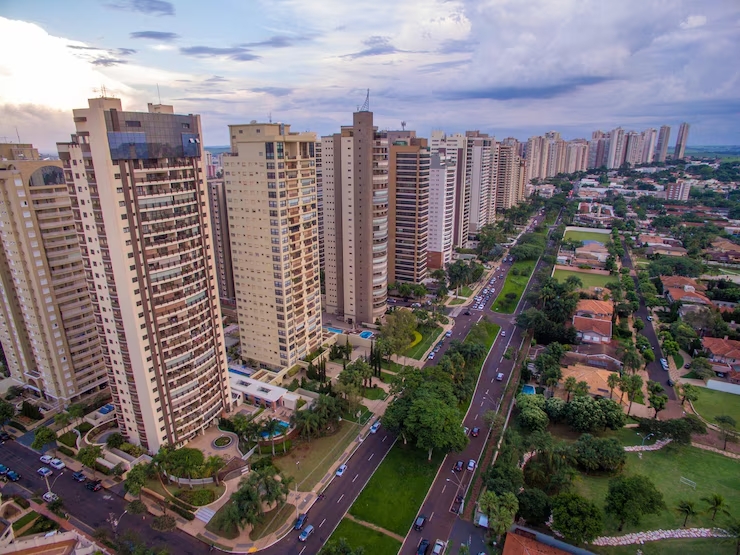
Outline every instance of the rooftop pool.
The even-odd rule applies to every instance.
[[[327,330],[333,333],[339,334],[344,333],[344,330],[338,328],[330,327],[326,327]]]
[[[364,331],[360,333],[359,336],[364,339],[368,339],[373,337],[374,333],[370,331]]]
[[[533,395],[537,392],[534,386],[527,384],[522,387],[522,393],[525,394],[529,395]]]

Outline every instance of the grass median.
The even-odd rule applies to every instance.
[[[348,518],[344,518],[340,523],[328,541],[338,540],[344,538],[350,547],[355,550],[363,546],[365,554],[382,555],[396,555],[399,551],[401,547],[401,542],[381,532],[366,527]]]
[[[508,273],[503,287],[499,293],[492,307],[493,311],[501,313],[509,314],[513,313],[526,287],[530,277],[536,265],[536,261],[518,261],[513,263],[512,267]]]
[[[420,342],[406,350],[403,355],[420,361],[426,352],[439,337],[442,332],[442,328],[439,326],[434,326],[433,328],[429,327],[421,327],[417,330],[422,334],[422,339]]]

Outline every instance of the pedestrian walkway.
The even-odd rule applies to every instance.
[[[740,454],[730,452],[719,449],[706,445],[692,441],[691,445],[698,448],[709,451],[731,458],[740,460]]]
[[[215,514],[217,512],[211,508],[207,507],[201,507],[195,512],[195,517],[200,520],[207,524],[208,524]]]
[[[374,524],[358,519],[352,515],[348,512],[344,517],[361,525],[374,530],[382,533],[397,540],[403,544],[404,537],[380,527]]]

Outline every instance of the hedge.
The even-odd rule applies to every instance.
[[[25,509],[29,508],[30,506],[30,502],[21,496],[17,494],[12,496],[12,498],[17,505]]]
[[[95,465],[95,469],[105,475],[109,475],[111,474],[111,470],[107,467],[96,461]]]
[[[7,421],[7,425],[12,427],[20,431],[25,432],[27,431],[27,428],[22,424],[14,420]]]
[[[63,445],[59,445],[57,449],[62,453],[70,457],[75,457],[75,452],[71,449]]]
[[[39,512],[31,511],[13,523],[12,527],[14,531],[18,531],[39,517]]]
[[[183,490],[179,492],[176,497],[193,506],[198,507],[210,504],[215,500],[215,491],[208,489],[198,489],[194,490]]]
[[[68,431],[57,438],[58,441],[67,446],[71,448],[76,447],[77,435],[72,431]]]
[[[194,508],[184,501],[170,495],[167,498],[168,501],[170,501],[173,507],[176,506],[184,510],[188,511],[192,511]]]
[[[83,435],[90,431],[94,426],[88,422],[84,422],[75,428]]]
[[[190,521],[194,520],[195,518],[194,514],[191,512],[183,509],[178,506],[174,504],[170,506],[171,510],[186,519]]]

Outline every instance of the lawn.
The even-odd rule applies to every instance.
[[[466,302],[468,300],[465,298],[455,298],[451,300],[449,304],[452,305],[460,305]]]
[[[715,417],[721,415],[728,415],[734,418],[736,422],[740,422],[740,396],[728,393],[713,390],[701,387],[698,400],[693,403],[694,408],[708,421],[713,422]]]
[[[682,555],[735,555],[735,549],[732,540],[715,539],[677,539],[648,542],[638,547],[644,555],[674,555],[678,553]],[[589,545],[588,550],[603,555],[634,555],[638,549],[637,545],[601,547]]]
[[[667,509],[658,515],[651,515],[644,517],[638,526],[626,524],[622,533],[617,531],[617,523],[609,517],[605,517],[604,535],[619,535],[641,530],[678,529],[683,525],[683,519],[675,510],[676,505],[682,500],[694,501],[701,513],[689,520],[689,527],[712,526],[711,516],[704,512],[705,503],[700,499],[715,493],[721,493],[731,507],[740,507],[740,461],[688,446],[667,447],[655,452],[644,452],[641,459],[637,453],[628,453],[624,473],[628,475],[639,474],[648,476],[663,494]],[[603,507],[608,487],[609,476],[596,476],[580,475],[575,482],[576,491]],[[679,482],[682,476],[696,483],[696,490]]]
[[[684,361],[683,357],[680,353],[672,356],[677,369],[682,369],[684,365]],[[740,401],[740,398],[738,398],[738,401]]]
[[[380,532],[373,530],[347,518],[344,517],[328,541],[344,538],[353,550],[363,547],[365,553],[376,555],[396,555],[399,551],[401,547],[401,543],[389,536]]]
[[[535,261],[518,261],[513,263],[512,267],[507,275],[505,283],[491,308],[496,312],[509,314],[513,313],[525,289],[536,263]],[[506,295],[513,292],[517,296],[511,301],[507,300]],[[512,275],[515,268],[520,275]]]
[[[296,506],[287,503],[286,503],[269,511],[264,514],[261,522],[257,523],[251,531],[249,535],[251,540],[255,541],[264,537],[276,531],[285,524],[285,523],[291,516],[295,517],[296,513]]]
[[[610,233],[603,234],[594,232],[580,231],[573,231],[569,230],[564,234],[563,240],[580,241],[597,241],[604,244],[609,241],[610,237]]]
[[[382,388],[378,387],[373,387],[369,388],[363,388],[363,397],[370,400],[381,400],[385,398],[387,394]]]
[[[459,295],[466,298],[471,296],[473,292],[472,288],[468,286],[463,286],[460,291]]]
[[[556,269],[553,276],[558,282],[562,282],[570,276],[576,276],[581,280],[585,288],[594,287],[599,287],[603,288],[607,283],[618,281],[618,276],[594,274],[570,270],[566,270]]]
[[[422,340],[418,343],[404,352],[403,356],[411,357],[417,360],[421,360],[429,349],[437,340],[442,331],[442,327],[436,326],[433,328],[424,327],[418,328],[422,335]]]
[[[359,431],[359,425],[343,419],[339,426],[338,431],[330,436],[321,437],[309,441],[295,440],[291,451],[284,456],[278,456],[273,461],[275,465],[287,475],[292,476],[295,480],[299,491],[310,491],[320,481],[347,446],[356,439]]]
[[[441,451],[434,454],[432,461],[427,461],[427,452],[408,445],[404,446],[402,441],[398,441],[378,468],[349,511],[353,516],[403,536],[407,534],[444,457]]]
[[[383,360],[381,364],[381,368],[387,370],[392,373],[397,373],[401,371],[403,367],[403,365],[397,362],[393,361],[388,362],[387,360]]]
[[[500,325],[483,320],[471,328],[463,342],[464,343],[469,343],[478,342],[484,344],[487,350],[489,350],[500,330]]]

